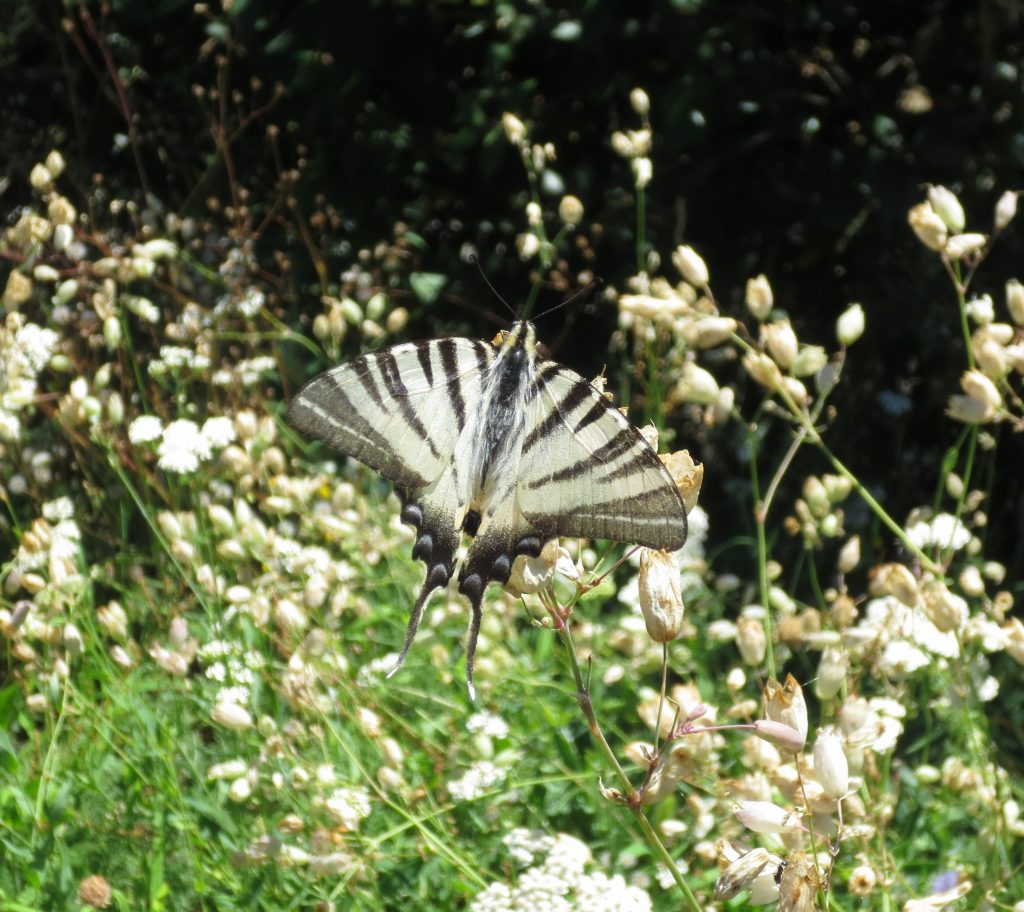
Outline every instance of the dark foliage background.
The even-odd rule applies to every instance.
[[[555,200],[565,188],[586,205],[593,259],[561,264],[567,276],[586,268],[621,278],[635,267],[628,166],[608,148],[611,130],[634,122],[628,90],[642,85],[652,97],[655,181],[650,188],[648,240],[663,255],[684,238],[704,254],[726,310],[738,313],[747,276],[766,271],[803,340],[829,342],[834,318],[850,300],[864,303],[869,331],[853,352],[829,441],[898,517],[933,498],[938,465],[960,428],[939,416],[964,364],[949,281],[907,228],[906,213],[928,182],[947,184],[961,195],[976,230],[988,230],[997,193],[1024,185],[1020,5],[1014,2],[776,3],[594,0],[570,3],[237,0],[227,12],[176,0],[83,4],[47,2],[6,4],[0,11],[0,72],[7,212],[27,195],[27,171],[55,145],[65,151],[72,178],[97,207],[110,197],[158,198],[170,213],[204,215],[211,199],[230,199],[229,181],[246,188],[254,222],[274,211],[283,170],[299,166],[293,213],[326,201],[341,217],[321,265],[330,284],[361,249],[394,236],[397,222],[424,241],[413,253],[419,268],[450,277],[447,292],[434,308],[416,312],[417,330],[492,331],[494,302],[459,256],[465,242],[477,247],[495,285],[514,298],[530,286],[511,243],[521,226],[525,184],[520,163],[500,132],[501,113],[512,110],[531,124],[533,137],[558,146],[557,179],[546,188]],[[720,531],[743,532],[749,524],[748,476],[737,441],[711,438],[697,426],[678,428],[686,445],[711,466],[703,499]],[[991,488],[992,556],[1024,568],[1020,440],[1005,439],[985,469]],[[271,219],[259,236],[259,258],[291,257],[291,285],[281,288],[282,315],[293,322],[318,306],[318,274],[292,219]],[[558,355],[585,373],[600,369],[614,314],[592,306],[593,317],[577,323]],[[1020,266],[1020,226],[1012,226],[986,266],[977,290],[1001,299],[1003,282]],[[233,138],[230,174],[218,149],[214,113],[221,103],[244,128]],[[863,532],[868,516],[852,507],[847,528]],[[219,101],[210,100],[219,75],[228,75]],[[907,102],[926,95],[932,106],[923,112]],[[878,532],[873,544],[885,554],[890,538]]]

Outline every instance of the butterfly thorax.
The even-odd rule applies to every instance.
[[[533,383],[536,345],[534,326],[526,321],[514,324],[502,343],[484,386],[478,409],[476,426],[470,430],[474,437],[472,444],[470,500],[478,510],[483,508],[495,481],[514,476],[515,466],[520,456],[526,402]]]

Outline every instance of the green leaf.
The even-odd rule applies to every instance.
[[[435,302],[448,279],[445,275],[437,273],[413,272],[409,276],[410,288],[423,304],[431,304]]]

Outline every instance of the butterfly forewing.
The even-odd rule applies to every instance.
[[[459,576],[459,588],[473,608],[467,645],[467,676],[471,693],[473,658],[484,590],[492,582],[505,583],[517,554],[537,554],[545,541],[561,536],[613,539],[664,549],[681,548],[686,536],[686,513],[673,480],[643,437],[587,381],[569,369],[538,357],[533,326],[526,322],[514,324],[499,347],[470,339],[450,338],[394,346],[362,356],[317,376],[298,392],[288,409],[288,420],[297,430],[365,463],[399,486],[406,504],[401,518],[417,528],[413,557],[426,563],[426,578],[412,610],[397,670],[409,649],[431,591],[447,585],[454,573],[457,547],[463,532],[472,537]]]
[[[451,338],[399,345],[367,354],[320,374],[304,386],[292,400],[286,420],[299,431],[357,459],[405,489],[421,489],[436,480],[449,463],[469,411],[477,406],[484,371],[494,357],[494,348],[478,340]]]

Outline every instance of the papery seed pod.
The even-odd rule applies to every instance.
[[[987,236],[979,233],[966,233],[952,236],[946,241],[945,252],[951,260],[959,260],[977,252],[987,244]]]
[[[787,724],[798,731],[805,741],[808,729],[807,709],[801,686],[793,676],[789,673],[784,684],[780,684],[775,678],[769,678],[764,689],[765,716],[769,719]]]
[[[1012,279],[1007,282],[1005,291],[1007,308],[1013,321],[1019,326],[1024,326],[1024,286],[1016,279]]]
[[[961,597],[951,592],[941,580],[930,580],[923,586],[922,593],[926,614],[939,631],[946,632],[960,630],[967,621],[969,614],[969,608],[966,601]]]
[[[733,860],[718,877],[714,886],[714,899],[719,902],[731,899],[744,890],[750,889],[766,867],[773,875],[783,861],[780,857],[763,848],[755,848]]]
[[[1017,212],[1018,197],[1019,193],[1015,191],[1005,191],[999,198],[995,207],[994,220],[994,226],[996,231],[1000,231],[1008,225],[1014,218]]]
[[[779,320],[766,324],[762,327],[768,352],[783,371],[789,371],[797,357],[798,343],[797,337],[788,319],[786,320]]]
[[[752,617],[740,617],[737,622],[736,629],[736,641],[742,659],[747,666],[756,666],[761,664],[765,657],[767,645],[767,637],[763,623],[760,619]]]
[[[908,223],[920,241],[930,249],[941,252],[945,247],[948,236],[947,226],[934,210],[928,202],[923,202],[911,208],[908,214]]]
[[[910,570],[905,565],[894,563],[889,563],[876,566],[869,572],[869,591],[872,596],[891,595],[909,607],[916,607],[919,596],[917,582]]]
[[[836,329],[837,339],[842,346],[850,346],[859,339],[865,330],[865,317],[863,309],[859,303],[854,303],[849,306],[837,320]]]
[[[763,273],[754,278],[748,279],[746,286],[745,304],[756,320],[763,321],[770,315],[773,305],[773,292],[768,279]]]
[[[672,262],[686,281],[695,286],[701,288],[707,286],[709,279],[709,271],[704,261],[690,245],[681,245],[672,253]]]
[[[790,833],[807,831],[801,822],[802,815],[798,810],[786,809],[767,801],[739,801],[733,807],[733,814],[743,826],[757,833],[774,834]]]
[[[813,750],[815,777],[829,798],[841,799],[849,790],[849,764],[843,749],[841,737],[833,731],[827,730],[818,733]]]
[[[954,193],[943,186],[929,186],[927,194],[930,205],[951,232],[962,232],[965,226],[965,214],[960,202]]]
[[[683,626],[684,610],[680,587],[680,575],[674,554],[645,548],[641,550],[639,572],[639,600],[647,631],[653,641],[666,644],[678,636]]]

